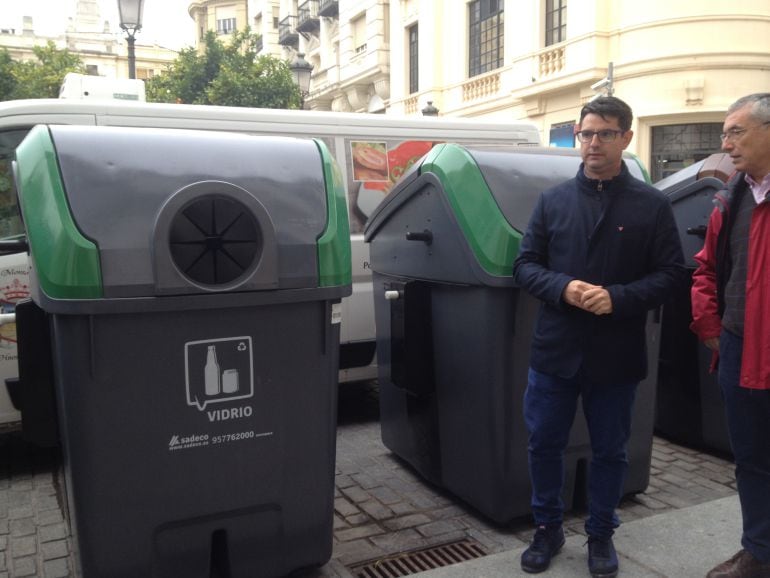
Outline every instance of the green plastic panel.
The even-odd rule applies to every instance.
[[[71,215],[58,165],[56,152],[48,127],[39,125],[32,129],[16,150],[18,188],[30,251],[40,288],[51,299],[97,299],[103,296],[98,249],[95,244],[81,235]]]
[[[319,286],[326,287],[331,286],[348,285],[352,284],[352,269],[349,222],[344,187],[341,173],[337,164],[326,145],[320,140],[314,139],[320,153],[322,161],[327,198],[327,223],[324,231],[317,241]]]
[[[494,198],[475,161],[464,148],[453,144],[443,144],[435,147],[428,154],[422,165],[421,172],[429,171],[435,174],[443,184],[445,194],[463,233],[480,266],[490,275],[511,277],[512,273],[512,264],[518,253],[522,235],[508,223]]]
[[[652,184],[650,176],[646,168],[639,157],[633,153],[626,151],[624,154],[624,159],[627,162],[631,161],[637,164],[644,177],[644,181],[648,184]]]

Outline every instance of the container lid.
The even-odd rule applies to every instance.
[[[102,299],[323,287],[351,284],[350,244],[343,186],[338,167],[323,142],[306,139],[255,136],[211,131],[77,126],[36,126],[17,149],[15,173],[35,277],[42,291],[51,299]]]
[[[398,183],[370,217],[365,230],[365,241],[372,243],[372,266],[376,270],[421,278],[433,269],[429,262],[442,252],[437,245],[416,260],[415,244],[402,241],[403,233],[392,231],[401,228],[421,229],[421,224],[404,222],[401,212],[419,214],[417,198],[427,190],[427,175],[432,175],[433,187],[449,214],[457,248],[466,260],[448,257],[435,271],[435,278],[452,282],[508,285],[512,283],[512,264],[518,254],[520,243],[540,193],[549,188],[574,177],[581,163],[580,151],[576,149],[529,147],[510,145],[471,145],[443,144],[435,147]],[[625,160],[632,175],[646,181],[646,172],[635,157],[626,154]],[[376,259],[381,250],[374,248],[378,236],[386,230],[389,258]]]

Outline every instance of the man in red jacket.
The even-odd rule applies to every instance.
[[[770,423],[770,194],[770,93],[758,93],[741,98],[728,108],[722,136],[722,149],[730,155],[738,172],[729,182],[726,189],[715,196],[716,207],[710,218],[704,248],[694,257],[699,265],[693,277],[692,296],[693,330],[719,360],[718,380],[723,393],[731,445],[735,459],[737,484],[743,519],[742,549],[735,556],[711,570],[706,578],[770,578]]]

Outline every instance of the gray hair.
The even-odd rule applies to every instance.
[[[746,106],[751,105],[750,116],[760,122],[770,122],[770,93],[755,93],[743,97],[734,102],[727,110],[727,116]]]

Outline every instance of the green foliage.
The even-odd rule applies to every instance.
[[[231,40],[226,46],[211,30],[207,33],[204,40],[205,50],[200,53],[193,48],[184,49],[164,73],[149,80],[146,87],[147,101],[157,102],[274,108],[299,108],[301,101],[300,93],[294,82],[287,62],[268,55],[257,55],[258,36],[247,30],[233,33]]]
[[[51,40],[44,46],[37,46],[32,49],[37,60],[31,61],[13,61],[5,48],[0,53],[0,100],[39,98],[57,98],[65,75],[69,72],[84,72],[84,68],[80,57],[66,50],[59,50]]]
[[[16,89],[17,82],[13,73],[14,63],[6,48],[0,48],[0,101],[12,99]]]

